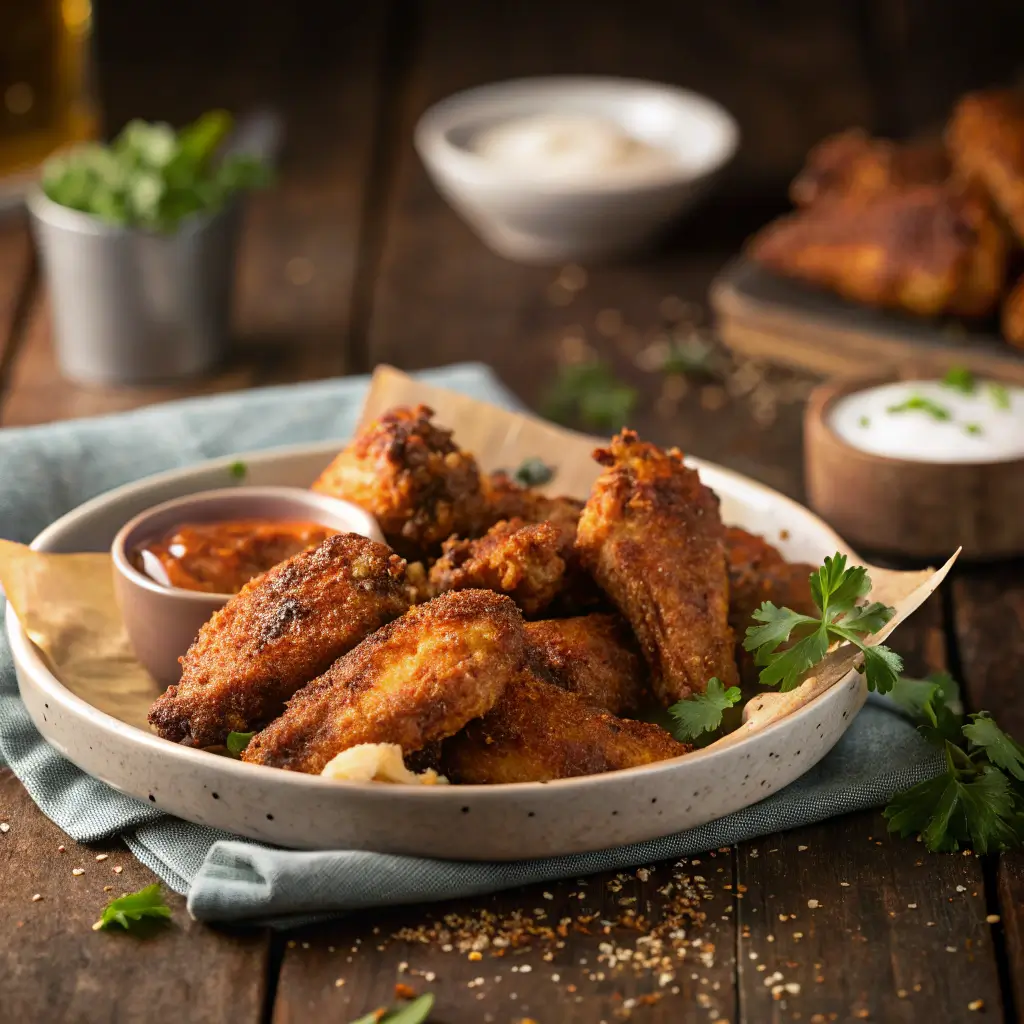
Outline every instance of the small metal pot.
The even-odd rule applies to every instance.
[[[88,384],[130,384],[171,380],[197,374],[215,365],[225,354],[240,220],[240,203],[233,203],[213,215],[188,218],[172,236],[108,225],[90,215],[54,203],[37,187],[27,198],[34,234],[48,279],[54,319],[56,351],[61,371],[72,380]]]

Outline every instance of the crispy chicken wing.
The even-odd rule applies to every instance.
[[[483,507],[479,470],[474,458],[454,445],[451,432],[432,424],[433,411],[423,404],[413,408],[394,408],[362,429],[313,484],[313,490],[353,502],[375,515],[387,541],[400,553],[412,559],[427,553],[436,553],[442,541],[453,534],[467,535],[475,532]]]
[[[738,527],[730,527],[725,531],[730,585],[729,620],[736,637],[736,654],[743,681],[749,684],[756,682],[758,674],[752,654],[742,649],[742,641],[748,627],[754,624],[752,616],[765,600],[807,615],[819,615],[811,595],[809,579],[816,567],[803,563],[790,563],[762,537],[750,533]]]
[[[965,178],[980,181],[1013,229],[1019,242],[1024,242],[1024,94],[1013,89],[984,91],[969,94],[961,99],[954,110],[947,129],[946,140],[955,168]]]
[[[584,505],[582,501],[568,497],[548,497],[533,489],[521,487],[504,472],[496,472],[484,477],[482,482],[485,512],[489,526],[501,520],[520,519],[528,523],[550,522],[559,532],[560,552],[564,558],[569,558],[575,539],[577,524]]]
[[[396,743],[406,752],[418,751],[461,730],[468,722],[489,712],[524,665],[524,636],[521,615],[510,598],[484,591],[474,590],[446,594],[416,607],[369,637],[293,696],[285,712],[251,740],[242,757],[246,762],[317,774],[336,754],[360,743]]]
[[[200,747],[223,744],[229,732],[256,730],[281,713],[289,697],[375,630],[404,612],[409,604],[404,578],[404,561],[385,546],[355,534],[339,534],[269,570],[249,583],[206,623],[182,661],[182,678],[153,703],[148,719],[164,738]]]
[[[471,588],[486,589],[508,594],[527,615],[535,615],[549,605],[562,586],[566,564],[558,553],[560,545],[558,531],[549,523],[529,524],[520,519],[498,522],[481,539],[464,540],[453,537],[444,542],[442,555],[429,570],[429,583],[434,593]]]
[[[850,129],[825,139],[810,150],[804,166],[790,186],[790,197],[795,206],[805,207],[824,202],[841,201],[859,203],[881,195],[923,184],[940,184],[949,178],[950,161],[941,140],[925,140],[903,143],[871,137],[861,129]]]
[[[548,781],[627,768],[680,756],[693,748],[678,742],[658,725],[619,718],[593,707],[577,696],[526,672],[508,685],[504,695],[491,712],[445,743],[441,757],[445,773],[454,782],[484,784]]]
[[[538,678],[574,693],[590,705],[617,715],[637,709],[647,694],[646,669],[627,624],[616,614],[593,614],[574,618],[544,620],[526,624],[528,664]]]
[[[631,625],[650,668],[655,695],[666,705],[704,690],[713,675],[728,686],[737,681],[732,632],[728,624],[728,583],[723,529],[716,495],[701,483],[697,471],[686,467],[678,450],[665,451],[639,440],[634,431],[626,430],[593,455],[606,469],[597,481],[578,525],[577,546],[582,562]]]
[[[1018,348],[1024,348],[1024,277],[1021,277],[1007,294],[1003,303],[1001,318],[1001,325],[1004,338],[1011,344]]]
[[[747,249],[750,258],[771,270],[835,292],[845,298],[875,306],[903,309],[919,315],[948,314],[982,316],[994,309],[1005,274],[1007,242],[984,197],[974,188],[948,188],[944,186],[921,186],[908,190],[883,194],[861,204],[829,203],[778,219],[753,237]]]

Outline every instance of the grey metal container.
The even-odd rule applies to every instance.
[[[92,216],[54,203],[37,187],[27,197],[34,235],[42,255],[53,309],[56,353],[62,373],[76,381],[89,384],[128,384],[164,381],[195,375],[215,365],[225,353],[240,220],[240,203],[232,203],[214,215],[189,218],[173,236],[108,225]]]

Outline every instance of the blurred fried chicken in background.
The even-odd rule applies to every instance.
[[[595,450],[594,458],[607,469],[597,480],[579,522],[576,544],[582,563],[630,624],[651,670],[654,692],[665,705],[705,690],[709,679],[716,676],[728,687],[737,681],[732,632],[728,623],[728,583],[724,536],[717,497],[701,482],[697,471],[686,467],[678,450],[666,451],[639,440],[635,432],[625,429],[604,449]]]
[[[1004,337],[1012,345],[1019,348],[1024,348],[1024,277],[1020,277],[1014,285],[1004,300],[1002,311],[1001,324]]]
[[[473,535],[482,514],[483,504],[479,471],[474,457],[460,450],[452,441],[452,433],[432,423],[433,410],[423,404],[413,408],[394,408],[363,428],[313,484],[312,490],[354,503],[374,514],[388,543],[410,561],[437,552],[442,542],[453,534]]]

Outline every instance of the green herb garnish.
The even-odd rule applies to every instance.
[[[555,467],[546,463],[538,457],[525,458],[514,474],[515,481],[525,487],[532,487],[544,485],[552,480],[556,472]]]
[[[144,919],[170,919],[172,910],[163,902],[160,884],[154,883],[135,893],[126,895],[113,900],[104,908],[98,921],[93,924],[93,930],[107,929],[116,925],[130,931],[136,924]]]
[[[911,411],[921,411],[940,421],[950,420],[952,416],[950,410],[931,399],[921,395],[913,395],[903,402],[888,407],[887,411],[891,413],[901,413]]]
[[[818,619],[765,601],[752,617],[760,624],[748,627],[743,645],[746,650],[755,652],[755,664],[761,666],[760,683],[770,686],[778,685],[783,692],[794,689],[808,670],[823,660],[832,642],[850,642],[864,655],[864,672],[868,688],[884,694],[892,688],[902,669],[902,662],[898,655],[882,645],[867,646],[864,639],[882,628],[893,617],[894,609],[875,602],[863,606],[856,603],[871,590],[871,582],[863,566],[846,567],[847,557],[837,552],[810,576],[812,597],[821,615]],[[795,642],[788,644],[795,634]]]
[[[931,852],[955,851],[969,844],[978,854],[1024,846],[1024,748],[1002,730],[986,711],[970,715],[966,725],[959,710],[957,686],[946,673],[925,680],[900,680],[891,696],[903,695],[899,703],[919,720],[919,731],[944,752],[945,768],[942,774],[893,797],[883,812],[889,823],[889,830],[904,836],[918,834]]]
[[[870,421],[869,417],[865,415],[861,415],[859,418],[859,424],[862,428],[866,428],[870,425]]]
[[[242,754],[255,734],[255,732],[236,732],[232,731],[227,734],[226,745],[229,754],[237,758]]]
[[[244,480],[248,472],[248,468],[245,462],[239,460],[232,462],[228,468],[229,473],[231,477],[237,480]]]
[[[724,712],[741,700],[741,691],[739,687],[733,686],[726,689],[718,677],[713,677],[708,681],[706,693],[693,693],[689,698],[677,702],[668,709],[673,725],[671,731],[680,742],[693,742],[704,733],[713,732],[721,727]]]
[[[950,368],[941,381],[942,386],[967,394],[971,394],[975,391],[976,381],[973,373],[965,367],[955,366]]]
[[[980,424],[971,422],[973,423],[967,423],[964,428],[965,432],[970,435],[979,435],[983,434],[983,429]]]
[[[1008,390],[1004,385],[996,383],[990,383],[988,386],[988,393],[996,408],[1007,411],[1010,407],[1010,398]]]
[[[589,428],[613,431],[621,429],[625,424],[637,400],[636,390],[620,381],[605,362],[596,360],[563,367],[550,388],[542,406],[546,417],[560,423],[570,423],[577,420]]]
[[[699,338],[692,338],[687,340],[673,344],[660,370],[666,374],[714,376],[713,360],[714,350],[713,346]]]
[[[407,1004],[389,1009],[381,1008],[363,1016],[352,1022],[352,1024],[423,1024],[427,1021],[434,1002],[434,994],[426,993]]]
[[[167,124],[135,120],[126,125],[112,144],[86,143],[49,159],[43,166],[42,185],[45,195],[58,204],[88,213],[109,224],[165,233],[173,232],[187,216],[217,211],[237,192],[267,184],[271,175],[264,161],[238,154],[217,161],[216,152],[232,128],[232,116],[225,111],[211,111],[177,132]]]

